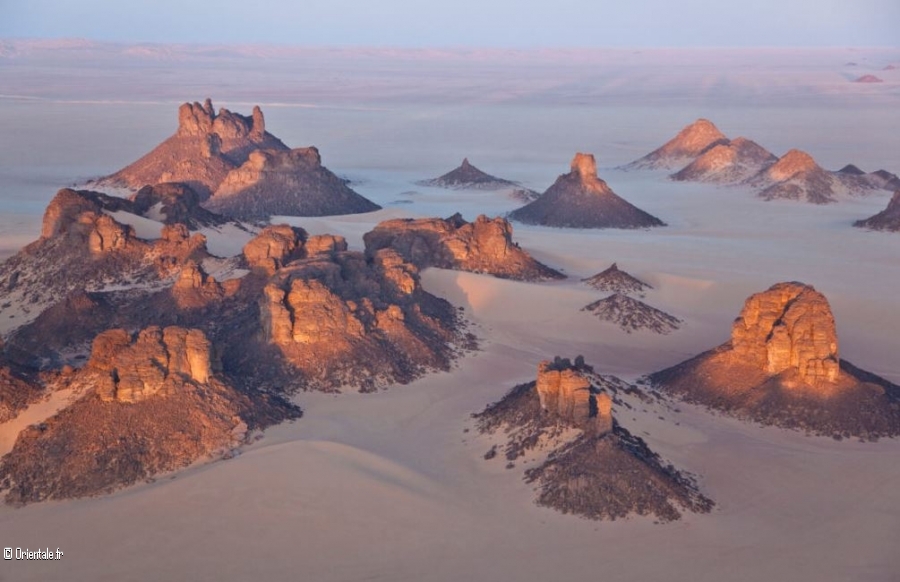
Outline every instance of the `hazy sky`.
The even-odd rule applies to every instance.
[[[0,0],[0,38],[73,37],[115,41],[226,43],[267,43],[317,45],[548,47],[673,46],[900,46],[900,0],[443,0],[143,0]]]

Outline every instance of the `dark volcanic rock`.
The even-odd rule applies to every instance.
[[[835,324],[827,300],[812,287],[799,283],[781,283],[749,298],[733,327],[731,341],[676,366],[654,374],[650,378],[657,385],[688,400],[722,410],[738,417],[828,436],[871,438],[900,435],[900,388],[881,378],[858,369],[839,358]]]
[[[757,174],[767,167],[776,162],[778,158],[769,151],[750,140],[740,137],[723,143],[719,143],[706,150],[685,167],[671,176],[672,180],[683,181],[698,181],[722,184],[732,184],[741,182]]]
[[[664,335],[678,329],[682,323],[679,319],[638,300],[619,293],[614,294],[585,306],[582,310],[590,312],[602,320],[617,324],[620,328],[629,333],[633,331],[647,330]]]
[[[418,185],[456,189],[478,189],[493,190],[518,186],[517,183],[492,176],[470,164],[466,157],[459,167],[437,178],[418,182]]]
[[[705,119],[699,119],[684,128],[672,139],[659,148],[647,155],[625,166],[626,169],[674,169],[684,166],[706,151],[719,144],[724,144],[728,142],[726,136],[720,132],[713,123]]]
[[[540,364],[536,381],[514,387],[503,399],[475,415],[481,433],[496,433],[501,430],[508,438],[504,457],[511,462],[550,443],[553,448],[540,465],[526,471],[526,481],[537,483],[538,503],[560,511],[590,518],[612,520],[633,514],[654,515],[664,521],[680,519],[680,510],[708,512],[714,504],[698,491],[692,480],[661,460],[641,439],[632,435],[613,419],[611,393],[616,394],[625,383],[615,378],[598,376],[578,358],[574,366],[569,360],[557,358]]]
[[[392,248],[408,261],[420,268],[435,267],[492,274],[498,277],[521,280],[563,279],[564,275],[538,262],[512,241],[512,226],[502,218],[490,219],[482,215],[471,223],[465,221],[460,214],[444,219],[399,219],[382,222],[364,236],[366,251],[370,256],[381,249]]]
[[[217,370],[209,342],[201,331],[171,327],[145,329],[135,338],[123,330],[111,330],[97,337],[89,363],[67,380],[69,385],[86,391],[85,395],[46,421],[21,432],[13,448],[0,462],[0,487],[6,491],[6,502],[17,504],[101,494],[170,471],[180,469],[211,455],[225,453],[245,440],[248,431],[299,416],[299,410],[284,401],[257,393],[239,393]]]
[[[856,221],[853,226],[862,228],[866,228],[874,230],[882,230],[895,232],[900,231],[900,191],[896,191],[884,210],[867,219]]]
[[[603,271],[583,280],[587,284],[601,291],[623,294],[635,293],[642,297],[646,289],[652,289],[652,286],[634,277],[628,273],[619,269],[615,262],[610,267]]]
[[[370,212],[382,208],[352,190],[345,181],[335,175],[322,165],[318,150],[313,147],[288,150],[260,150],[252,152],[244,163],[227,174],[204,205],[212,211],[235,218],[244,219],[264,218],[273,215],[310,216],[338,215]]]
[[[570,172],[559,177],[553,185],[536,200],[510,213],[509,218],[528,224],[576,228],[640,228],[666,225],[661,220],[637,208],[614,193],[605,182],[597,177],[594,155],[578,153],[573,159]]]

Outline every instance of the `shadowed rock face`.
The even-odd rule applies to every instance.
[[[43,387],[35,380],[26,376],[22,370],[8,362],[2,353],[3,343],[0,339],[0,423],[8,421],[15,417],[24,408],[39,398],[43,391]]]
[[[475,416],[481,433],[503,434],[508,440],[504,448],[506,460],[510,462],[545,448],[551,449],[544,460],[535,459],[539,464],[525,473],[526,481],[538,484],[538,503],[565,513],[572,513],[593,519],[615,519],[632,514],[653,514],[665,521],[679,519],[681,509],[698,512],[709,511],[713,503],[699,492],[691,480],[660,459],[641,439],[634,436],[613,420],[613,396],[621,392],[640,393],[617,378],[598,376],[577,357],[575,363],[558,358],[540,363],[536,381],[515,387],[502,399]],[[489,459],[496,457],[495,446],[484,458]]]
[[[217,114],[213,108],[211,100],[207,99],[202,105],[196,102],[181,104],[178,113],[179,124],[176,133],[134,163],[99,181],[103,184],[126,187],[135,190],[151,185],[167,182],[184,182],[197,192],[202,199],[209,197],[230,171],[244,163],[251,152],[258,149],[287,150],[286,146],[277,138],[267,132],[261,110],[255,106],[251,116],[247,117],[222,108]]]
[[[163,183],[141,188],[131,199],[134,207],[134,213],[170,224],[181,223],[192,229],[198,229],[206,226],[222,224],[227,219],[206,210],[200,206],[200,197],[188,184],[176,183]]]
[[[244,163],[227,174],[215,190],[213,196],[204,204],[208,209],[233,218],[248,219],[267,217],[271,215],[316,216],[337,215],[370,212],[381,208],[353,191],[347,184],[322,165],[318,150],[313,147],[288,150],[260,150],[252,152]]]
[[[605,182],[597,177],[594,155],[579,153],[573,159],[570,172],[559,177],[553,185],[536,200],[510,213],[509,218],[528,224],[576,228],[641,228],[665,225],[661,220],[635,207],[614,193]]]
[[[900,230],[900,191],[895,192],[884,211],[878,213],[867,219],[858,221],[854,223],[856,227],[896,232]]]
[[[175,327],[142,329],[135,337],[120,329],[106,331],[95,339],[90,360],[83,368],[60,380],[64,385],[85,392],[84,396],[41,424],[22,430],[13,448],[0,465],[0,489],[6,490],[6,502],[17,504],[101,494],[230,450],[245,440],[249,430],[300,416],[300,411],[288,403],[259,393],[237,391],[218,373],[209,341],[200,330]]]
[[[417,268],[404,261],[393,249],[382,249],[369,259],[360,253],[342,251],[330,255],[322,254],[296,261],[278,271],[266,285],[259,303],[264,338],[279,350],[286,360],[304,380],[307,388],[337,390],[344,386],[370,390],[395,382],[408,382],[430,369],[446,369],[453,356],[451,345],[457,341],[459,323],[454,309],[450,304],[427,293],[420,287]]]
[[[509,222],[501,218],[490,219],[482,215],[473,222],[467,222],[457,214],[447,219],[399,219],[382,222],[363,236],[367,254],[371,256],[381,249],[390,248],[395,250],[405,259],[420,268],[435,267],[491,274],[503,278],[526,280],[562,279],[564,275],[536,261],[512,240],[512,227]]]
[[[810,286],[799,283],[781,283],[750,297],[733,325],[731,341],[681,364],[651,375],[652,382],[689,400],[727,411],[739,417],[830,436],[871,438],[900,434],[900,388],[839,359],[835,322],[826,298]]]
[[[678,181],[699,181],[723,184],[732,184],[741,182],[757,174],[778,160],[776,156],[751,140],[740,137],[723,143],[719,143],[706,150],[685,167],[670,177]]]
[[[418,182],[419,185],[427,186],[460,189],[478,189],[491,190],[517,186],[517,183],[499,178],[486,173],[470,164],[466,157],[459,167],[437,178]]]
[[[672,139],[659,148],[647,155],[627,165],[626,169],[673,169],[684,166],[695,158],[716,145],[727,143],[727,139],[711,121],[704,119],[699,119],[685,127]]]

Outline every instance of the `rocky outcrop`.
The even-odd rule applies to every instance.
[[[880,436],[900,434],[900,388],[881,378],[858,369],[839,358],[838,343],[834,319],[826,298],[810,286],[795,282],[781,283],[748,298],[733,326],[730,341],[695,358],[651,376],[653,382],[688,400],[724,410],[743,418],[830,436],[873,438]]]
[[[259,150],[252,152],[244,163],[227,174],[204,205],[210,210],[233,218],[244,219],[264,218],[273,215],[312,216],[338,215],[370,212],[381,208],[352,190],[346,183],[323,166],[317,148],[310,147],[290,150]]]
[[[216,114],[210,99],[202,103],[183,103],[178,110],[178,127],[175,133],[137,161],[113,174],[99,180],[98,184],[126,187],[136,191],[145,186],[169,182],[179,182],[187,184],[204,200],[213,193],[229,172],[245,162],[251,152],[261,149],[274,150],[288,150],[280,140],[266,131],[263,115],[259,108],[255,107],[251,116],[244,116],[222,108]]]
[[[267,226],[243,247],[243,256],[248,266],[252,269],[259,269],[271,275],[282,267],[295,260],[321,254],[330,255],[347,250],[347,243],[343,237],[334,235],[326,235],[308,236],[304,230],[297,227],[282,224]]]
[[[406,383],[428,370],[447,369],[453,356],[453,346],[458,340],[459,324],[455,310],[450,304],[427,293],[420,287],[417,267],[406,262],[392,249],[381,249],[367,259],[363,254],[345,251],[318,255],[296,261],[278,271],[265,287],[259,303],[264,339],[276,348],[302,379],[307,389],[338,390],[342,387],[352,387],[367,391],[395,382]]]
[[[845,174],[833,173],[821,168],[809,154],[793,148],[773,164],[747,180],[747,184],[761,189],[757,195],[766,200],[786,199],[821,204],[836,202],[842,194],[860,194],[872,188],[866,180],[851,179]]]
[[[596,289],[602,291],[623,294],[629,294],[633,293],[643,297],[645,290],[652,289],[652,286],[634,277],[628,273],[619,269],[617,263],[613,263],[609,268],[588,278],[581,280]]]
[[[689,164],[671,176],[674,181],[697,181],[721,184],[735,184],[746,180],[758,174],[767,167],[779,160],[775,155],[753,141],[742,137],[738,137],[715,145],[702,153]]]
[[[455,189],[472,189],[493,190],[518,187],[517,183],[490,175],[470,164],[467,158],[464,158],[460,166],[449,172],[437,178],[417,182],[418,185]]]
[[[509,222],[501,218],[490,219],[483,215],[470,223],[457,214],[446,219],[399,219],[382,222],[364,236],[367,255],[372,256],[382,249],[391,248],[398,252],[403,258],[421,268],[434,267],[490,274],[503,278],[525,280],[561,279],[565,276],[535,260],[512,240],[513,229]]]
[[[643,302],[619,293],[614,293],[608,297],[591,303],[581,309],[587,311],[601,319],[615,324],[628,333],[635,331],[647,330],[659,334],[664,335],[678,329],[683,321],[667,313],[652,307]]]
[[[553,185],[536,200],[510,213],[509,218],[528,224],[575,228],[643,228],[665,225],[662,221],[634,206],[614,193],[604,181],[597,177],[594,155],[579,153],[573,159],[570,172],[559,177]]]
[[[725,144],[729,141],[724,134],[710,121],[705,119],[699,119],[684,128],[673,138],[660,147],[643,157],[627,165],[624,169],[673,169],[681,167],[691,162],[698,156],[720,144]]]
[[[892,197],[887,206],[886,209],[872,216],[867,219],[856,221],[853,226],[875,230],[879,230],[895,232],[900,231],[900,189]]]
[[[874,75],[866,74],[855,79],[854,82],[857,83],[882,83],[883,81],[882,79]]]
[[[41,396],[43,392],[43,388],[37,380],[26,375],[20,367],[12,365],[0,352],[0,424],[15,418],[22,410]],[[4,344],[0,340],[0,351]]]
[[[134,337],[123,330],[109,330],[96,338],[89,363],[64,379],[67,386],[86,392],[84,396],[42,423],[22,430],[11,452],[0,462],[0,489],[6,490],[6,502],[17,504],[101,494],[216,455],[227,454],[247,438],[248,431],[299,416],[300,411],[285,401],[259,393],[238,391],[218,372],[209,341],[201,331],[176,327],[154,328],[144,329]]]
[[[653,514],[663,521],[679,519],[682,510],[706,513],[714,504],[699,492],[691,479],[660,459],[644,442],[616,422],[613,417],[613,398],[641,392],[616,378],[599,376],[579,356],[574,363],[559,357],[539,364],[537,381],[516,386],[502,399],[475,416],[479,432],[504,435],[504,456],[510,467],[518,459],[525,456],[537,465],[525,473],[526,481],[537,484],[538,503],[565,513],[572,513],[593,519],[612,520],[634,514],[644,515]],[[484,457],[491,460],[497,456],[496,444]]]
[[[200,206],[200,197],[195,190],[186,184],[180,183],[163,183],[141,188],[131,199],[134,207],[134,213],[168,224],[182,223],[191,229],[195,229],[225,223],[226,219],[205,209]]]

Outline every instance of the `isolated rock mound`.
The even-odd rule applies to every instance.
[[[456,310],[447,302],[424,291],[419,282],[418,270],[391,249],[381,249],[367,259],[362,253],[345,251],[332,254],[320,254],[293,262],[277,272],[266,285],[259,303],[264,338],[278,350],[300,376],[307,389],[338,390],[343,386],[369,391],[391,383],[405,383],[430,370],[446,370],[454,356],[453,346],[458,343],[460,326]]]
[[[501,431],[508,439],[504,447],[504,457],[510,463],[523,456],[536,454],[543,448],[551,448],[548,455],[534,460],[540,464],[526,472],[526,481],[537,484],[538,504],[593,519],[612,520],[633,514],[646,515],[653,514],[663,521],[679,519],[682,511],[708,512],[714,504],[699,492],[691,479],[663,462],[643,441],[615,422],[612,411],[613,398],[621,389],[636,390],[616,378],[599,376],[578,357],[575,364],[557,357],[554,361],[540,362],[536,381],[514,387],[503,399],[475,415],[480,432],[495,434]],[[484,457],[490,459],[496,457],[496,446]]]
[[[459,213],[446,219],[399,219],[382,222],[363,236],[367,254],[371,256],[381,249],[390,248],[395,250],[405,259],[420,268],[435,267],[491,274],[503,278],[532,281],[565,278],[565,276],[535,260],[512,240],[512,227],[506,219],[498,218],[490,219],[482,214],[471,223],[464,220]]]
[[[776,156],[758,144],[746,138],[740,137],[733,140],[727,140],[723,143],[718,143],[702,153],[689,164],[671,176],[674,181],[697,181],[721,184],[735,184],[751,178],[778,160]]]
[[[594,302],[581,309],[590,312],[602,320],[610,322],[615,324],[628,333],[635,331],[647,330],[664,335],[678,329],[682,322],[677,318],[662,311],[652,307],[643,302],[619,293],[615,293],[608,297]]]
[[[559,176],[555,183],[536,200],[510,213],[509,218],[528,224],[575,228],[642,228],[666,225],[661,220],[637,208],[614,193],[605,182],[597,177],[594,155],[579,153],[572,160],[570,173]]]
[[[728,140],[711,121],[701,118],[685,127],[673,138],[657,149],[643,157],[625,166],[626,169],[673,169],[681,167],[689,163],[695,158],[718,144],[726,144]]]
[[[628,273],[619,269],[617,263],[613,263],[609,268],[588,278],[581,280],[596,289],[602,291],[623,294],[629,294],[633,293],[643,297],[645,290],[652,289],[652,286],[634,277]]]
[[[836,174],[822,169],[808,153],[793,148],[775,163],[749,179],[746,183],[763,189],[757,195],[766,200],[786,199],[821,204],[836,202],[839,195],[848,193],[848,188]]]
[[[65,385],[85,391],[85,395],[49,419],[21,432],[12,450],[0,463],[0,488],[6,491],[6,501],[15,504],[102,494],[231,450],[246,439],[247,431],[299,416],[299,410],[283,401],[258,393],[242,393],[231,387],[226,379],[217,373],[209,342],[201,331],[172,327],[143,329],[135,338],[123,330],[111,330],[97,337],[88,365],[66,378]]]
[[[204,205],[210,210],[236,219],[250,219],[263,218],[273,215],[308,216],[338,215],[370,212],[382,208],[350,189],[345,182],[322,165],[320,154],[315,147],[253,151],[244,163],[227,174]]]
[[[900,231],[900,190],[894,193],[885,210],[878,213],[867,219],[856,221],[853,226],[868,229],[890,231],[895,232]]]
[[[871,438],[900,434],[900,388],[839,359],[838,343],[834,320],[826,298],[810,286],[795,282],[778,284],[749,298],[733,326],[731,341],[695,358],[651,376],[653,382],[688,400],[724,410],[737,416],[761,422],[830,436]]]
[[[866,74],[855,79],[854,82],[857,83],[882,83],[883,81],[882,79],[874,75]]]
[[[229,172],[245,162],[251,152],[259,149],[280,150],[288,149],[279,139],[266,131],[263,114],[257,105],[250,116],[246,117],[223,108],[216,113],[209,98],[202,105],[196,102],[181,104],[178,113],[179,125],[175,134],[164,141],[150,152],[132,164],[113,174],[98,181],[102,185],[126,187],[136,191],[144,186],[168,182],[182,182],[188,184],[204,199],[211,195]]]
[[[518,183],[495,177],[486,173],[470,164],[467,158],[464,158],[460,166],[453,170],[437,178],[418,182],[419,185],[454,189],[475,189],[494,190],[504,188],[517,187]]]

